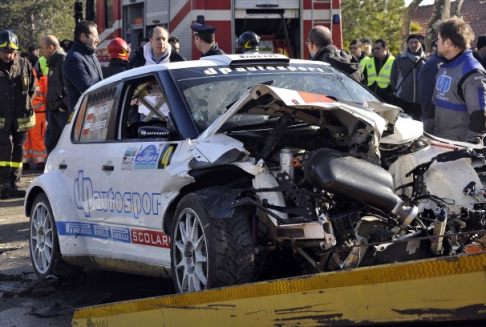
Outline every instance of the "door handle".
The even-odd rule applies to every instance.
[[[58,164],[60,165],[58,166],[60,170],[68,169],[67,168],[67,164],[65,163],[60,163],[62,164]]]
[[[105,171],[114,171],[114,167],[113,165],[105,164],[103,165],[102,166],[102,170]]]

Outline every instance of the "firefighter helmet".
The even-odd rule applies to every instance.
[[[125,40],[121,39],[123,38],[116,37],[109,43],[108,48],[109,55],[111,59],[115,59],[128,60],[129,56],[129,49],[128,45]]]
[[[18,50],[19,48],[18,39],[16,35],[12,32],[8,30],[5,30],[0,32],[0,50]]]
[[[247,31],[240,35],[238,39],[238,45],[240,49],[241,52],[252,51],[250,50],[257,51],[258,51],[258,49],[260,38],[257,34],[251,31]]]

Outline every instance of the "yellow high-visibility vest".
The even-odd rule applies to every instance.
[[[375,62],[374,58],[370,58],[366,63],[368,83],[367,85],[370,86],[376,82],[379,88],[383,88],[383,89],[388,87],[390,83],[390,77],[393,63],[396,58],[391,54],[381,69],[378,75],[376,71]]]
[[[363,72],[366,67],[366,66],[368,62],[368,61],[373,58],[371,58],[367,56],[366,56],[362,59],[361,59],[359,63],[360,63],[360,71]]]

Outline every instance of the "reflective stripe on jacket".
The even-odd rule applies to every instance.
[[[368,62],[371,58],[367,56],[365,56],[359,61],[360,65],[360,71],[363,72],[366,67],[368,63]]]
[[[34,95],[32,99],[32,106],[33,108],[36,113],[41,112],[45,112],[46,108],[47,86],[47,81],[48,77],[45,75],[43,75],[39,77],[41,78],[37,78],[35,82],[35,91]]]
[[[22,162],[3,161],[0,161],[0,167],[4,167],[21,168],[22,166]]]
[[[375,62],[374,58],[370,58],[367,62],[366,66],[367,72],[367,78],[368,82],[367,85],[370,86],[376,82],[379,88],[386,89],[390,84],[390,77],[393,63],[396,58],[391,54],[380,70],[378,74],[376,71]]]
[[[7,63],[0,63],[0,90],[2,90],[2,104],[0,107],[0,130],[8,125],[12,120],[16,120],[16,126],[15,127],[18,132],[23,132],[35,125],[35,117],[32,109],[31,98],[34,92],[34,81],[31,64],[25,59],[17,56],[9,67]]]

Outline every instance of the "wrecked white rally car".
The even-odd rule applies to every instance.
[[[44,173],[30,185],[24,208],[30,219],[30,250],[34,269],[40,278],[68,272],[72,266],[92,267],[158,276],[171,274],[178,292],[199,290],[268,278],[370,265],[483,250],[483,230],[486,223],[485,199],[481,178],[484,166],[483,150],[472,145],[455,143],[424,135],[421,124],[402,115],[399,108],[380,103],[371,93],[348,77],[324,63],[289,59],[278,55],[230,55],[208,57],[198,61],[144,67],[119,74],[97,84],[84,93],[56,148],[50,155]]]

